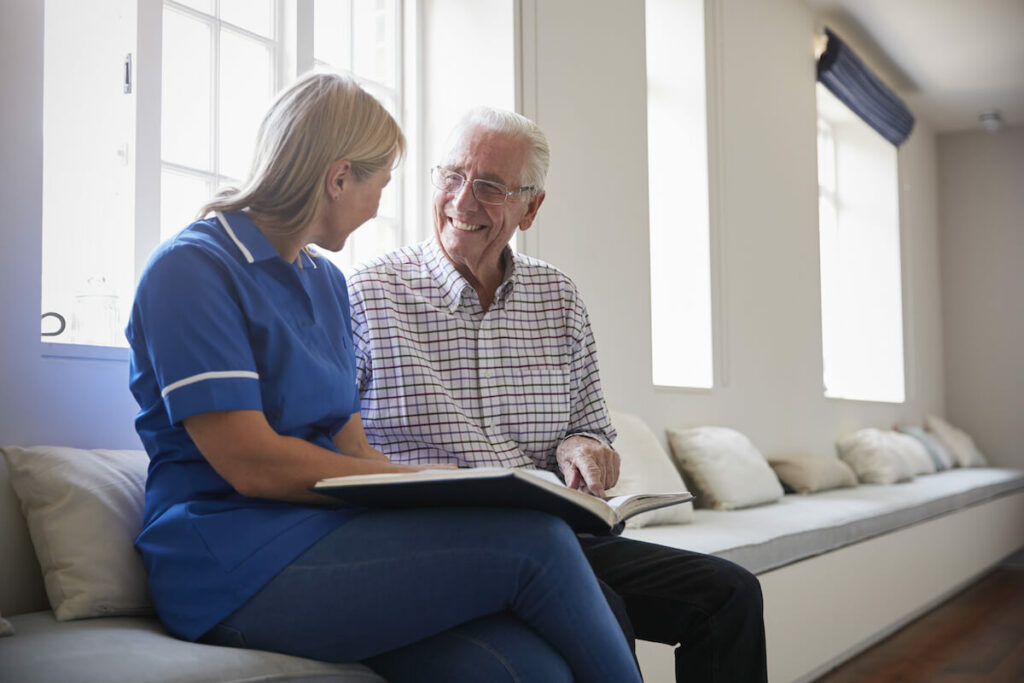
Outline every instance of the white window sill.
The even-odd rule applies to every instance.
[[[41,342],[41,355],[45,358],[55,358],[127,362],[129,358],[129,349],[125,347],[114,347],[91,345],[45,342]]]

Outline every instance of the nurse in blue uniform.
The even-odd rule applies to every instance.
[[[325,477],[419,469],[394,463],[368,444],[360,421],[346,283],[342,274],[310,246],[339,251],[354,230],[376,214],[381,193],[405,147],[401,130],[383,107],[351,80],[334,74],[311,74],[280,94],[261,125],[251,176],[242,188],[219,196],[201,209],[202,217],[155,250],[142,275],[126,333],[131,347],[130,387],[140,407],[135,426],[150,457],[143,528],[136,543],[145,560],[153,602],[168,631],[182,639],[281,652],[335,662],[363,661],[392,681],[524,680],[639,681],[632,653],[571,531],[562,521],[539,513],[496,509],[371,510],[338,504],[309,491],[309,485]]]

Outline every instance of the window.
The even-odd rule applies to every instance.
[[[399,0],[314,0],[313,55],[315,66],[354,74],[364,88],[378,99],[398,121],[402,123],[403,100],[401,87],[400,51],[396,49],[401,26],[398,13],[401,9]],[[403,164],[383,192],[378,215],[349,237],[343,250],[337,253],[321,252],[345,271],[371,257],[394,249],[416,238],[411,229],[404,231],[401,208],[407,165]]]
[[[402,0],[107,0],[102,3],[83,3],[76,0],[46,0],[44,50],[44,181],[42,303],[44,342],[125,347],[123,330],[129,316],[135,281],[151,248],[189,223],[200,206],[215,193],[246,178],[259,121],[277,91],[298,74],[317,67],[349,72],[401,122],[406,110],[402,97]],[[343,267],[416,238],[400,232],[403,179],[400,169],[384,195],[376,223],[357,232],[340,256],[327,255]]]
[[[56,336],[44,336],[42,341],[69,341],[81,344],[114,344],[123,337],[126,302],[131,300],[134,281],[134,245],[133,234],[135,183],[135,95],[124,92],[128,56],[135,52],[136,9],[134,0],[113,0],[101,3],[82,3],[75,0],[47,0],[44,7],[45,37],[44,43],[43,244],[42,298],[43,334],[63,331]]]
[[[837,398],[901,403],[905,398],[897,163],[897,149],[859,118],[822,85],[817,85],[818,119],[819,209],[823,349],[825,396]]]
[[[651,270],[653,383],[659,386],[710,388],[713,384],[708,158],[705,77],[704,5],[700,0],[646,0],[648,116],[648,164]]]

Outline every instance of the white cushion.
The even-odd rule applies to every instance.
[[[838,488],[858,486],[858,479],[852,469],[842,460],[832,455],[821,455],[798,453],[791,454],[777,454],[768,456],[767,460],[781,482],[795,493],[805,494]]]
[[[141,557],[134,549],[133,542],[141,528],[148,457],[143,451],[85,450],[64,447],[40,446],[32,448],[6,447],[2,450],[7,459],[12,486],[20,502],[43,574],[48,599],[58,620],[63,621],[85,617],[148,614],[153,612],[146,584],[146,574]]]
[[[943,443],[932,435],[925,432],[922,428],[914,426],[898,426],[897,430],[918,440],[925,448],[935,465],[937,471],[942,471],[947,470],[955,466],[955,462],[953,457]]]
[[[673,454],[686,479],[692,486],[698,507],[708,507],[716,509],[734,509],[778,501],[784,493],[780,482],[763,456],[746,436],[735,430],[723,427],[704,426],[690,429],[668,429],[668,438]]]
[[[616,486],[605,493],[610,497],[646,493],[670,493],[688,490],[682,477],[654,434],[640,417],[611,410],[610,417],[618,435],[613,445],[620,455],[620,475]],[[636,528],[651,525],[689,523],[693,518],[693,504],[689,502],[683,504],[666,507],[637,515],[626,521],[626,528]]]
[[[979,451],[970,435],[937,416],[929,415],[925,417],[925,428],[943,443],[955,459],[957,466],[964,467],[984,466],[988,463],[984,455]]]
[[[904,457],[901,451],[901,444],[889,438],[889,432],[873,428],[864,428],[844,437],[837,442],[837,448],[840,456],[854,471],[861,482],[869,484],[889,484],[910,480],[913,476],[911,461]]]
[[[936,473],[937,469],[935,463],[922,443],[910,435],[901,433],[897,431],[885,431],[885,437],[890,440],[893,446],[908,465],[913,476]]]

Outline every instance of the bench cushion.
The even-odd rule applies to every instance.
[[[686,526],[627,529],[623,535],[635,539],[716,555],[737,563],[756,574],[879,535],[1020,489],[1024,489],[1024,471],[1015,469],[967,468],[950,470],[894,485],[867,485],[806,495],[790,494],[774,505],[732,511],[696,510],[694,523]]]
[[[222,647],[186,642],[170,637],[154,617],[114,617],[57,622],[52,612],[48,610],[11,617],[18,634],[0,641],[0,680],[24,683],[63,681],[86,683],[108,683],[112,681],[156,682],[321,681],[384,683],[383,679],[361,664],[338,665],[269,652]]]

